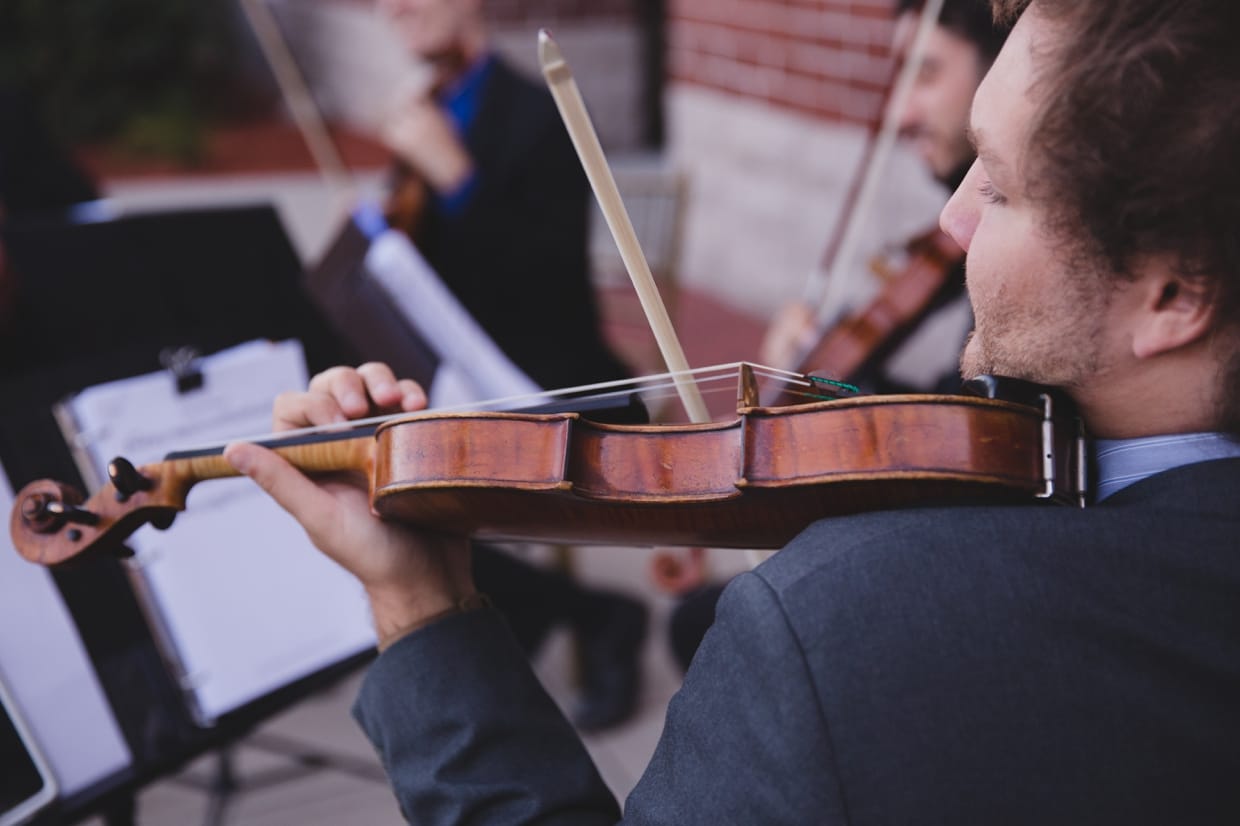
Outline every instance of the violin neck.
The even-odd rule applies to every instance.
[[[274,451],[304,473],[368,471],[373,458],[374,433],[368,429],[361,435],[354,431],[293,438],[288,440],[276,439],[262,440],[257,443]],[[171,454],[162,462],[163,472],[171,478],[179,479],[186,488],[199,481],[231,477],[241,475],[223,458],[223,447]]]
[[[389,226],[403,232],[412,239],[417,239],[428,204],[430,196],[427,185],[421,176],[405,162],[397,161],[393,167],[388,185],[388,190],[383,206],[384,216]]]
[[[37,480],[26,485],[20,493],[10,526],[16,547],[25,558],[40,565],[58,565],[89,552],[124,552],[123,541],[136,529],[147,522],[163,529],[171,525],[176,513],[185,509],[188,492],[197,482],[240,475],[223,457],[223,447],[170,455],[167,459],[137,468],[123,458],[114,459],[109,469],[111,480],[86,501],[76,489],[52,480]],[[360,471],[372,475],[375,438],[373,432],[350,431],[269,440],[264,443],[306,473]]]

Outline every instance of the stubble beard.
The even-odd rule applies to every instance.
[[[1102,369],[1104,322],[1111,293],[1098,285],[1081,283],[1097,276],[1087,275],[1057,279],[1064,287],[1056,300],[1047,305],[1025,307],[1009,299],[1002,286],[994,297],[975,306],[975,329],[969,335],[961,355],[960,372],[965,379],[986,375],[1004,376],[1062,388],[1080,387]]]

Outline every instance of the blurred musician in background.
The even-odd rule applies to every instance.
[[[937,180],[950,192],[958,187],[976,157],[967,135],[970,106],[976,89],[1003,44],[1005,32],[994,25],[988,0],[946,0],[915,74],[915,83],[898,121],[900,132]],[[828,376],[861,385],[866,392],[956,392],[960,386],[959,355],[973,321],[965,289],[963,252],[950,261],[930,299],[874,348],[855,373]],[[670,644],[679,664],[685,669],[714,618],[715,606],[725,583],[706,583],[704,557],[700,551],[687,557],[673,554],[655,557],[654,580],[680,595],[669,622]],[[786,368],[822,369],[823,365],[795,363],[798,358],[831,331],[821,331],[815,320],[815,309],[797,302],[782,309],[767,333],[760,359],[763,363]],[[924,0],[899,0],[897,53],[908,56]],[[941,243],[955,247],[944,235]]]
[[[542,388],[553,389],[625,378],[628,372],[605,345],[600,330],[587,254],[589,194],[585,176],[548,90],[520,75],[492,50],[481,0],[378,0],[378,6],[412,56],[430,68],[430,82],[413,90],[402,90],[381,134],[394,156],[385,211],[389,224],[406,232],[438,275],[504,353]],[[603,729],[626,719],[635,707],[639,678],[638,655],[646,624],[645,605],[618,593],[586,588],[559,572],[534,566],[494,548],[475,548],[475,574],[531,652],[552,625],[566,624],[576,633],[580,646],[583,698],[573,719],[583,729]]]
[[[898,114],[899,131],[933,175],[949,193],[959,185],[975,156],[967,136],[969,104],[978,85],[1003,43],[1004,34],[994,26],[986,0],[945,0],[937,25],[933,28],[919,65],[912,69],[915,79],[904,109]],[[940,286],[874,347],[863,363],[851,373],[829,377],[862,385],[867,392],[903,392],[950,391],[959,388],[958,354],[972,322],[964,292],[963,255],[955,246]],[[822,329],[815,319],[816,308],[797,302],[782,309],[768,330],[760,357],[765,364],[792,369],[803,366],[795,362],[831,331]],[[899,0],[896,52],[904,58],[908,56],[925,0]],[[900,279],[900,255],[888,265],[878,258],[874,267],[893,279]],[[909,256],[917,254],[916,239],[906,248]],[[809,369],[830,369],[830,365],[806,364]]]
[[[540,386],[550,389],[622,378],[628,373],[602,342],[587,256],[589,196],[586,178],[547,89],[515,72],[490,46],[480,0],[379,0],[379,5],[410,52],[430,66],[431,82],[400,97],[381,133],[396,157],[387,209],[390,222],[408,232],[428,262],[500,348]]]

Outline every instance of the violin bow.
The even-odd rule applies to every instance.
[[[270,9],[263,0],[241,0],[240,4],[252,30],[273,73],[286,104],[326,184],[338,197],[341,203],[352,203],[355,192],[355,182],[330,135],[322,115]]]
[[[908,54],[889,90],[880,129],[868,142],[861,164],[842,205],[840,215],[820,266],[809,273],[803,295],[804,303],[817,308],[816,316],[820,324],[828,324],[833,321],[854,280],[849,264],[855,255],[864,218],[869,212],[876,194],[881,171],[895,145],[899,114],[905,107],[929,40],[944,5],[944,0],[926,0],[919,18],[915,35]]]
[[[710,417],[700,391],[690,378],[691,372],[625,207],[570,68],[561,50],[548,31],[544,29],[539,32],[539,60],[543,73],[631,279],[668,371],[675,377],[677,391],[691,422],[710,422]]]

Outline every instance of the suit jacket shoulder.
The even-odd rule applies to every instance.
[[[839,782],[853,822],[1205,822],[1224,810],[1234,819],[1240,799],[1227,777],[1239,770],[1240,709],[1232,690],[1240,674],[1240,523],[1233,500],[1240,483],[1240,460],[1222,460],[1179,468],[1138,483],[1095,508],[969,507],[891,512],[818,522],[755,574],[771,588],[806,664],[840,772]]]
[[[589,208],[587,180],[549,92],[518,74],[497,57],[484,82],[477,116],[465,139],[476,166],[475,188],[462,212],[451,216],[432,207],[424,223],[419,245],[426,259],[498,346],[541,387],[557,388],[621,378],[628,372],[603,342],[590,274],[588,250]]]
[[[476,123],[468,136],[469,149],[482,164],[504,166],[520,164],[539,142],[559,137],[560,131],[567,135],[549,91],[515,69],[501,57],[495,56],[484,87]],[[575,160],[570,147],[569,157]]]
[[[1240,710],[1234,696],[1240,677],[1240,557],[1230,503],[1240,477],[1240,459],[1183,467],[1139,483],[1095,508],[956,508],[881,513],[817,523],[760,569],[735,578],[669,712],[653,761],[625,806],[625,822],[644,824],[741,823],[960,824],[1235,822],[1239,818]],[[520,650],[492,616],[481,611],[448,619],[399,642],[371,669],[356,713],[381,752],[407,816],[419,823],[482,822],[604,823],[617,815],[580,744],[537,684]]]

